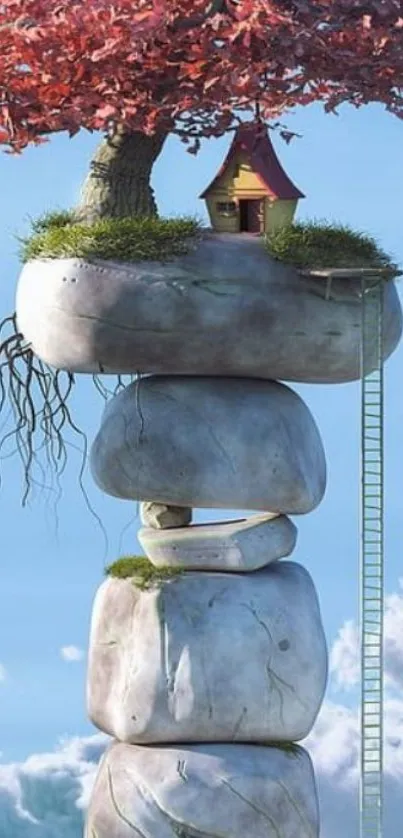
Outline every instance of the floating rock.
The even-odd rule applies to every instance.
[[[90,459],[92,475],[101,490],[116,497],[146,501],[151,499],[163,504],[196,507],[252,509],[289,513],[306,513],[318,505],[325,491],[326,469],[323,448],[317,427],[308,409],[298,395],[282,384],[248,379],[230,379],[152,376],[131,385],[109,401],[105,410],[100,430],[93,444]]]
[[[152,502],[141,503],[140,514],[142,523],[153,530],[161,530],[173,528],[187,527],[191,523],[192,517],[192,509],[187,507],[173,506]]]
[[[144,528],[138,532],[138,539],[147,556],[154,565],[159,566],[181,567],[196,570],[252,571],[291,554],[296,544],[297,529],[287,516],[275,514],[253,517],[243,520],[195,525],[181,529],[159,530]]]
[[[316,593],[308,572],[300,565],[285,560],[250,574],[186,572],[175,578],[157,583],[152,589],[140,590],[132,579],[107,578],[98,591],[93,610],[90,644],[87,695],[89,717],[97,727],[121,741],[141,744],[171,742],[238,742],[296,741],[305,737],[312,728],[324,694],[327,672],[326,645]]]
[[[249,236],[208,234],[192,252],[167,263],[144,262],[132,264],[74,259],[39,260],[28,262],[22,270],[17,293],[18,327],[36,355],[53,366],[74,372],[145,373],[233,376],[329,383],[348,381],[359,377],[361,322],[360,281],[333,280],[333,299],[325,299],[325,281],[305,279],[293,268],[269,258],[261,239]],[[393,282],[384,282],[384,356],[388,357],[397,345],[402,329],[400,303]]]
[[[100,838],[199,838],[246,838],[319,838],[319,820],[316,787],[311,761],[307,752],[297,745],[291,750],[250,745],[207,744],[181,747],[142,747],[113,742],[103,757],[93,791],[87,815],[86,836]]]

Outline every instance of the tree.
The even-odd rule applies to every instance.
[[[72,135],[84,127],[91,131],[109,129],[109,136],[94,158],[90,179],[85,186],[81,210],[90,205],[92,215],[155,212],[155,206],[148,185],[151,168],[168,132],[178,133],[196,151],[201,137],[219,136],[233,126],[236,114],[250,110],[258,101],[262,120],[273,119],[291,107],[321,100],[330,111],[345,101],[357,106],[370,102],[383,102],[390,111],[402,117],[403,57],[403,12],[400,0],[317,0],[283,0],[277,3],[260,0],[108,0],[4,0],[0,5],[0,142],[19,152],[30,142],[42,142],[50,132],[66,130]],[[105,197],[105,190],[115,191],[118,179],[126,200]],[[145,142],[143,134],[154,138]]]
[[[151,168],[169,132],[177,134],[193,153],[197,153],[202,137],[220,136],[233,129],[244,116],[257,115],[263,121],[275,120],[295,106],[321,101],[328,112],[346,102],[356,107],[378,101],[399,118],[403,116],[403,12],[401,0],[230,0],[31,0],[0,0],[0,142],[8,152],[21,152],[28,144],[45,142],[53,132],[66,131],[72,136],[82,129],[104,132],[104,138],[96,152],[75,213],[78,221],[87,223],[104,216],[118,217],[156,214],[157,210],[150,184]],[[22,350],[22,337],[14,333],[5,342],[8,353],[5,364],[9,369],[11,346],[26,360],[29,349]]]

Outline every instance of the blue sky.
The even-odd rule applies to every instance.
[[[63,495],[57,508],[58,532],[53,508],[39,488],[27,509],[21,509],[22,476],[16,457],[0,462],[2,481],[0,495],[1,545],[0,622],[0,775],[11,796],[11,777],[27,759],[42,759],[46,778],[54,777],[55,749],[60,737],[78,737],[73,745],[62,746],[82,779],[88,747],[95,754],[98,740],[90,738],[97,732],[86,719],[84,690],[85,657],[92,600],[106,564],[120,554],[138,551],[136,533],[139,523],[135,504],[102,496],[86,473],[85,481],[91,503],[102,520],[108,536],[107,552],[101,531],[85,505],[76,480],[80,461],[74,449],[63,483]],[[335,671],[330,683],[321,731],[325,742],[334,726],[331,707],[342,708],[337,716],[352,725],[357,697],[354,623],[358,610],[359,413],[359,384],[331,386],[296,386],[316,418],[324,443],[328,466],[328,490],[318,510],[295,520],[300,531],[294,558],[308,567],[316,584]],[[402,123],[375,105],[359,111],[344,107],[338,117],[327,115],[316,105],[286,117],[287,124],[303,136],[288,145],[274,136],[274,142],[284,167],[308,198],[300,203],[298,217],[339,220],[372,234],[403,265],[403,206]],[[27,218],[49,209],[73,206],[99,137],[83,134],[71,140],[60,134],[44,147],[27,149],[21,157],[0,154],[0,189],[1,317],[13,310],[19,267],[15,234],[27,230]],[[403,663],[403,600],[398,578],[403,577],[401,546],[403,530],[402,502],[403,346],[399,347],[386,366],[386,587],[389,597],[391,667],[396,677],[390,678],[393,724],[403,721]],[[198,195],[215,174],[229,144],[229,138],[205,141],[196,159],[175,138],[168,141],[155,168],[153,180],[161,215],[205,213]],[[98,428],[103,405],[89,378],[80,378],[74,399],[75,416],[92,440]],[[6,838],[21,837],[59,838],[58,825],[31,832],[15,827],[11,814]],[[60,650],[71,645],[84,652],[81,660],[66,660]],[[399,751],[399,764],[394,769],[403,793],[403,757]],[[80,833],[73,819],[68,838],[77,838]],[[315,739],[318,762],[324,777],[320,745]],[[353,758],[347,738],[345,759]],[[0,828],[2,823],[2,797],[0,793]],[[334,838],[328,825],[325,838]],[[58,807],[53,796],[49,806]]]

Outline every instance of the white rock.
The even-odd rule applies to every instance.
[[[153,530],[161,530],[173,528],[186,527],[191,523],[192,517],[192,509],[187,507],[170,506],[151,501],[151,502],[142,503],[140,507],[140,515],[142,523]]]
[[[88,810],[85,838],[219,838],[319,838],[319,819],[316,787],[310,756],[297,745],[293,754],[280,749],[253,745],[221,745],[210,744],[180,747],[144,747],[115,743],[108,749],[101,763]]]
[[[259,742],[302,739],[309,733],[319,710],[325,688],[327,672],[326,645],[316,593],[308,572],[300,565],[285,560],[250,574],[187,572],[150,590],[140,590],[131,579],[108,578],[100,587],[95,600],[92,617],[87,688],[88,713],[95,725],[121,741],[137,743],[232,741]]]
[[[329,383],[351,380],[360,376],[361,305],[359,281],[333,280],[331,300],[325,299],[326,283],[322,280],[306,280],[292,267],[270,258],[259,238],[235,234],[224,235],[210,234],[190,253],[168,262],[113,263],[100,260],[62,259],[33,260],[24,265],[18,285],[16,307],[19,328],[37,356],[54,366],[75,372],[144,373],[233,376]],[[385,282],[383,313],[384,357],[388,356],[397,345],[402,329],[402,316],[398,295],[393,282]]]
[[[198,570],[252,571],[291,554],[296,544],[297,529],[287,516],[276,514],[254,516],[241,520],[194,525],[178,529],[160,530],[149,528],[142,528],[137,535],[140,543],[151,562],[157,566],[170,566]]]
[[[322,443],[313,417],[301,398],[285,385],[250,379],[231,379],[151,376],[129,386],[107,403],[99,433],[92,445],[90,463],[93,476],[100,489],[116,497],[181,506],[261,510],[294,514],[309,512],[319,503],[325,490],[326,468]]]

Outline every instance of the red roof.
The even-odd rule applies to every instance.
[[[277,198],[294,200],[305,197],[292,182],[282,167],[278,159],[267,130],[262,132],[262,127],[256,123],[243,123],[237,130],[226,158],[219,171],[213,180],[200,196],[200,198],[205,198],[207,194],[221,177],[237,152],[244,151],[248,156],[251,167],[258,176],[269,193]]]

